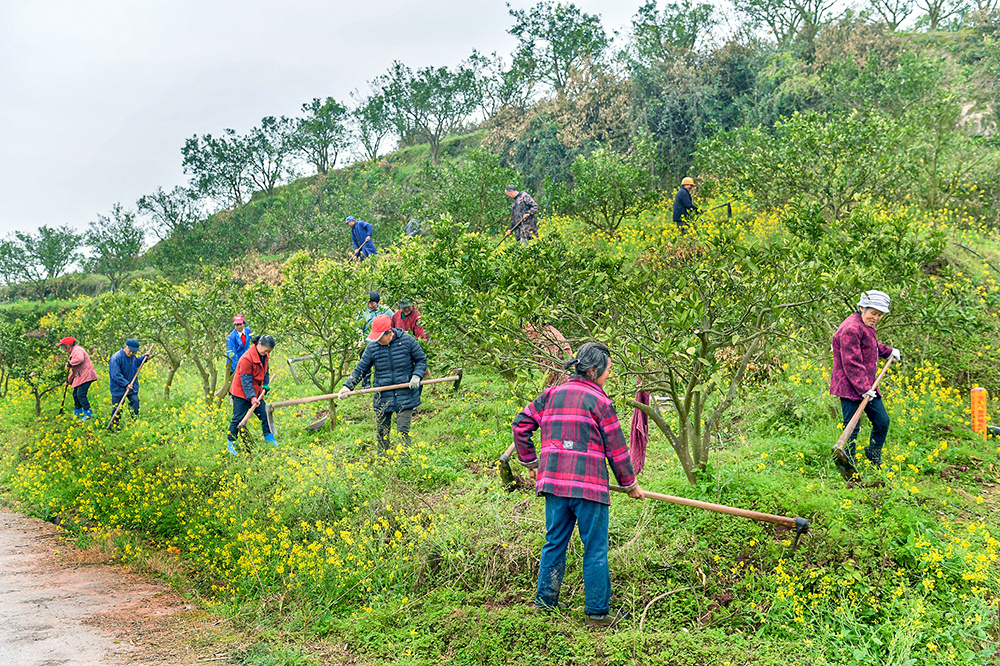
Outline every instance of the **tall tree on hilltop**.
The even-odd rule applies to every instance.
[[[520,112],[527,110],[535,89],[533,63],[515,59],[508,68],[504,58],[494,53],[487,55],[474,51],[467,62],[467,67],[475,72],[479,102],[479,107],[486,121],[505,110]]]
[[[520,41],[515,56],[516,61],[532,68],[542,82],[552,85],[557,94],[563,94],[571,72],[587,59],[598,61],[610,42],[598,15],[585,14],[573,3],[555,3],[550,0],[543,0],[530,9],[515,10],[506,5],[515,22],[508,32]]]
[[[922,24],[931,32],[940,30],[948,20],[961,16],[966,10],[966,4],[961,0],[916,0],[916,6],[925,12],[924,16],[920,17],[918,24]]]
[[[302,105],[303,118],[299,120],[295,131],[294,142],[295,149],[322,174],[326,174],[331,168],[335,168],[339,154],[350,145],[351,136],[348,125],[349,111],[346,106],[338,102],[332,96],[325,99],[315,98],[310,102]]]
[[[700,39],[704,39],[712,28],[719,22],[714,15],[714,6],[709,3],[692,4],[691,0],[683,0],[680,4],[673,2],[666,5],[662,11],[658,11],[657,0],[647,0],[632,18],[632,28],[634,45],[638,56],[643,60],[664,60],[672,56],[674,50],[693,50]]]
[[[383,93],[397,132],[403,140],[409,136],[420,137],[429,143],[432,162],[436,165],[441,142],[448,134],[458,131],[478,105],[475,71],[461,65],[453,71],[445,67],[426,67],[414,72],[396,60],[387,73],[376,81]]]
[[[906,17],[912,13],[913,9],[913,0],[869,0],[869,7],[873,10],[881,17],[888,27],[890,31],[895,31]]]
[[[191,184],[198,193],[212,198],[226,207],[237,207],[243,204],[247,187],[249,183],[247,174],[249,163],[249,154],[244,139],[238,136],[234,130],[227,128],[222,136],[217,138],[207,134],[201,137],[194,136],[186,140],[182,149],[184,173],[192,175]]]
[[[393,128],[393,123],[389,115],[385,96],[380,93],[376,92],[371,95],[359,101],[358,105],[351,113],[361,143],[365,153],[366,158],[370,161],[377,159],[382,141],[390,134]]]
[[[55,227],[41,226],[35,234],[15,230],[12,237],[0,244],[0,270],[8,284],[25,283],[31,284],[40,299],[44,294],[46,284],[62,275],[80,256],[78,252],[82,237],[67,226]]]
[[[137,208],[140,215],[146,215],[150,218],[146,228],[159,239],[164,240],[192,229],[201,217],[196,193],[189,189],[178,186],[168,193],[161,188],[149,195],[145,195],[138,200]]]
[[[296,146],[295,137],[296,122],[283,116],[279,118],[269,116],[262,119],[260,126],[253,128],[243,140],[247,153],[247,174],[252,184],[259,190],[270,196],[274,195],[274,188],[283,177],[291,174],[287,163]]]
[[[93,254],[87,265],[88,271],[107,277],[111,283],[112,291],[117,291],[128,277],[138,266],[144,238],[143,232],[136,222],[135,213],[122,207],[120,203],[116,203],[112,209],[110,217],[98,214],[96,221],[91,222],[89,229],[85,236],[86,244]]]

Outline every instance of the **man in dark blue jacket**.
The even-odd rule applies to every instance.
[[[396,429],[408,447],[411,443],[409,433],[413,412],[420,403],[420,382],[427,369],[426,355],[415,338],[401,329],[391,327],[391,321],[388,316],[380,315],[373,320],[367,344],[360,360],[338,395],[342,398],[374,367],[376,387],[398,384],[408,384],[407,388],[373,393],[373,404],[377,418],[377,435],[381,452],[388,450],[392,414],[396,413]]]
[[[694,180],[690,177],[685,177],[682,181],[681,186],[676,193],[673,208],[673,220],[683,236],[688,230],[688,215],[692,210],[696,213],[700,212],[698,208],[693,204],[691,193],[695,185]]]
[[[361,260],[370,255],[375,255],[377,251],[372,239],[373,235],[373,225],[362,220],[357,220],[352,216],[346,217],[346,223],[351,229],[352,240],[354,248],[353,258]]]
[[[109,361],[109,368],[110,390],[112,401],[112,412],[121,401],[123,397],[127,395],[130,409],[133,415],[139,414],[139,399],[138,395],[139,383],[136,375],[140,366],[147,360],[146,356],[137,356],[140,346],[136,339],[130,339],[125,342],[125,346],[113,354]]]

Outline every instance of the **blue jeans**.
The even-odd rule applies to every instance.
[[[872,424],[872,428],[869,445],[865,449],[865,454],[868,460],[878,469],[882,465],[881,455],[889,427],[890,419],[881,398],[875,398],[866,405],[865,412]],[[845,426],[855,414],[862,401],[857,401],[841,398],[842,413]],[[856,458],[856,445],[855,441],[860,428],[860,419],[850,436],[847,447],[847,451],[852,461]]]
[[[542,549],[536,598],[536,606],[543,608],[557,608],[562,580],[565,572],[566,550],[573,533],[574,523],[578,526],[584,549],[582,566],[586,601],[585,612],[589,615],[605,615],[609,611],[611,585],[608,558],[608,505],[588,500],[567,498],[546,494],[546,543]]]

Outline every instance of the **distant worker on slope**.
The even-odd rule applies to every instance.
[[[538,223],[536,215],[538,210],[538,205],[527,192],[519,191],[513,184],[505,186],[505,195],[513,199],[511,224],[506,235],[513,234],[523,245],[527,245],[530,240],[536,238],[538,234]]]
[[[252,330],[245,323],[245,318],[243,314],[238,314],[233,317],[233,323],[234,329],[227,335],[226,342],[227,370],[228,371],[227,384],[231,382],[233,374],[236,370],[238,362],[242,356],[249,348],[251,344]]]
[[[114,353],[109,360],[109,385],[112,401],[112,409],[113,411],[126,395],[132,415],[138,415],[140,403],[138,394],[139,388],[139,383],[137,375],[139,369],[147,359],[147,356],[137,356],[141,344],[135,339],[128,339],[123,347]]]
[[[373,226],[369,223],[362,220],[357,220],[352,216],[346,217],[346,224],[351,228],[351,232],[354,251],[352,258],[360,261],[364,260],[367,256],[376,255],[377,251],[372,239],[373,237]]]
[[[361,338],[359,342],[359,360],[363,355],[368,341],[367,337],[371,330],[372,324],[375,318],[383,315],[391,318],[394,313],[392,309],[386,306],[380,304],[380,294],[376,291],[370,291],[368,294],[368,302],[366,308],[358,315],[357,319],[361,324],[360,328]],[[371,370],[363,378],[362,388],[368,388],[371,386]]]
[[[683,236],[688,230],[689,213],[693,210],[695,214],[701,211],[693,204],[691,193],[695,186],[694,180],[690,177],[684,177],[681,183],[681,186],[676,193],[673,206],[673,220]]]
[[[564,368],[574,368],[567,383],[547,389],[514,419],[512,429],[518,457],[536,483],[536,493],[545,499],[546,544],[542,547],[536,595],[536,608],[543,613],[567,607],[558,600],[566,563],[566,552],[576,523],[584,548],[582,570],[584,586],[586,623],[595,626],[609,626],[626,617],[620,612],[610,612],[611,585],[608,558],[609,495],[607,461],[620,485],[626,488],[630,498],[643,499],[643,491],[636,481],[627,445],[613,403],[604,390],[611,368],[610,351],[605,345],[589,342],[581,346],[575,357],[565,363]],[[531,435],[540,430],[537,453]]]
[[[392,327],[390,317],[382,315],[373,320],[367,344],[357,365],[339,393],[342,399],[374,366],[376,387],[398,384],[408,384],[407,388],[378,392],[373,394],[373,406],[376,413],[376,432],[380,451],[385,452],[390,449],[391,414],[396,413],[396,429],[408,448],[411,443],[409,432],[414,410],[420,403],[420,382],[427,368],[426,355],[414,337],[401,329]]]
[[[865,455],[875,468],[880,468],[882,449],[887,436],[890,420],[878,390],[871,388],[876,379],[877,359],[890,357],[898,361],[901,357],[900,350],[878,343],[875,328],[883,316],[889,312],[890,297],[882,291],[870,290],[862,293],[857,310],[842,322],[832,338],[833,364],[830,383],[830,394],[840,397],[843,421],[845,428],[859,407],[865,395],[871,397],[864,410],[872,424],[869,446],[865,448]],[[860,421],[850,436],[845,451],[835,450],[834,454],[840,462],[852,468],[856,467],[856,439],[860,426]]]
[[[77,342],[74,337],[64,337],[57,345],[68,352],[69,358],[65,367],[70,372],[65,383],[73,388],[74,413],[81,423],[93,417],[88,395],[88,390],[97,377],[90,355]]]
[[[270,335],[265,334],[252,339],[252,347],[239,359],[230,389],[233,406],[233,414],[227,438],[227,449],[231,455],[238,455],[236,444],[239,424],[250,410],[261,420],[262,432],[264,440],[273,446],[277,446],[277,442],[268,425],[263,398],[263,393],[270,390],[269,381],[269,356],[275,346],[275,339]]]

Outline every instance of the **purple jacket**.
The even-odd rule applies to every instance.
[[[833,365],[830,384],[830,394],[860,402],[863,393],[867,392],[875,381],[877,369],[877,359],[891,356],[892,348],[877,342],[875,328],[865,325],[859,312],[856,312],[842,322],[832,339]]]

